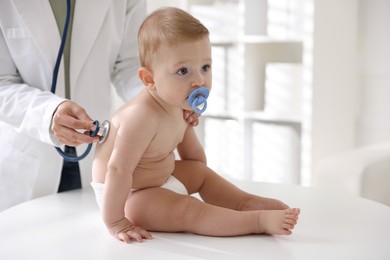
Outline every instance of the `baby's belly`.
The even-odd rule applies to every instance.
[[[140,189],[154,187],[158,187],[164,184],[169,176],[171,175],[174,169],[175,163],[175,157],[173,153],[168,154],[170,155],[158,160],[141,160],[137,167],[134,171],[133,176],[133,184],[132,189]]]

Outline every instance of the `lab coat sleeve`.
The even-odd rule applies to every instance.
[[[137,74],[140,66],[138,51],[138,44],[137,40],[138,30],[143,21],[146,16],[146,2],[143,0],[131,0],[127,2],[126,17],[126,21],[124,31],[123,39],[118,56],[111,75],[113,84],[117,91],[124,101],[126,101],[132,98],[143,88],[143,84],[139,79]]]
[[[0,117],[0,121],[4,122],[12,126],[16,131],[30,136],[43,142],[55,145],[59,145],[59,141],[54,136],[50,129],[51,125],[51,121],[53,113],[57,107],[64,99],[56,96],[49,92],[36,87],[30,86],[24,83],[13,61],[6,44],[2,33],[0,29]]]

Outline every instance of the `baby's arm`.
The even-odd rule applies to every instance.
[[[110,158],[108,162],[105,183],[105,187],[103,195],[102,208],[103,219],[110,233],[117,238],[126,242],[129,242],[131,238],[142,241],[142,237],[147,238],[151,238],[150,234],[144,230],[134,226],[124,215],[124,210],[126,201],[132,186],[132,174],[146,148],[149,144],[155,133],[156,128],[152,125],[156,120],[144,120],[146,117],[145,112],[139,109],[129,108],[122,111],[114,117],[112,121],[115,138],[114,144]]]
[[[207,161],[206,156],[203,148],[199,140],[196,135],[195,131],[193,127],[189,126],[186,131],[182,142],[177,146],[177,150],[182,160],[195,160],[204,162],[206,165]]]

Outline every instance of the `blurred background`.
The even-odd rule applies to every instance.
[[[190,12],[210,29],[213,48],[213,88],[209,99],[207,112],[201,118],[201,125],[195,128],[207,152],[209,166],[222,175],[235,179],[306,185],[313,185],[316,175],[321,175],[321,164],[329,158],[365,147],[390,142],[390,28],[390,0],[279,0],[275,1],[257,0],[148,0],[148,12],[163,6],[176,6]]]

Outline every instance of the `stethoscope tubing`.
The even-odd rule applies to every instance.
[[[89,144],[84,152],[81,156],[71,156],[68,154],[67,154],[58,147],[55,147],[55,148],[60,155],[67,161],[73,162],[77,162],[83,160],[90,152],[92,148],[92,144]],[[100,128],[99,121],[95,120],[93,123],[96,127],[95,131],[91,132],[90,135],[91,137],[95,137],[98,133]]]
[[[58,53],[54,69],[53,74],[51,86],[51,92],[55,95],[57,82],[58,74],[66,41],[68,29],[70,21],[70,9],[71,7],[70,0],[67,0],[66,5],[67,6],[66,10],[66,19],[64,25],[64,29],[62,34],[60,47]],[[89,144],[87,148],[84,153],[80,156],[72,156],[68,154],[67,154],[58,147],[54,147],[58,152],[64,159],[64,160],[72,162],[77,162],[83,159],[88,155],[92,148],[92,144]],[[94,123],[96,127],[96,130],[90,133],[90,137],[95,137],[99,131],[100,126],[98,121],[96,120]]]
[[[66,19],[64,24],[64,28],[61,39],[60,47],[58,52],[53,74],[51,86],[51,92],[54,94],[56,91],[57,80],[58,76],[59,68],[61,63],[62,57],[63,54],[66,41],[68,29],[70,21],[70,8],[71,8],[70,4],[70,0],[67,0]]]

